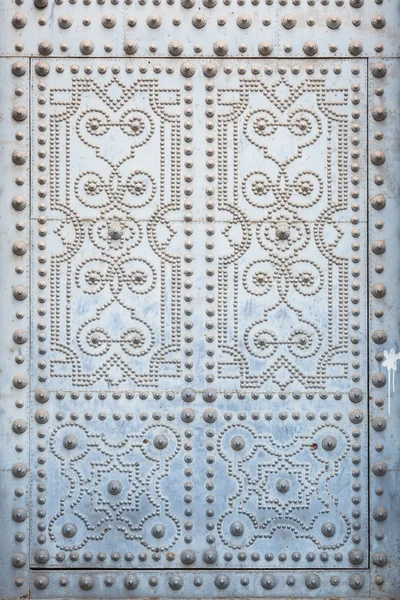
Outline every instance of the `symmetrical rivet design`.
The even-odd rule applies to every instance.
[[[18,0],[1,10],[5,30],[0,40],[1,114],[0,158],[3,165],[4,224],[0,240],[4,285],[1,337],[5,361],[0,376],[3,419],[0,440],[7,451],[0,473],[4,499],[4,547],[0,554],[1,597],[39,599],[124,596],[193,598],[232,597],[397,597],[392,565],[398,530],[392,497],[399,465],[396,461],[398,404],[395,389],[400,357],[397,335],[398,274],[395,269],[398,191],[394,144],[400,140],[396,101],[399,89],[399,20],[394,1],[241,0],[137,0]]]

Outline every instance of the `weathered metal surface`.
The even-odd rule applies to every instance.
[[[398,31],[400,24],[400,6],[396,0],[373,1],[369,0],[339,0],[335,2],[315,0],[301,1],[254,0],[237,2],[210,0],[199,2],[193,0],[121,1],[41,1],[44,7],[38,10],[33,1],[19,4],[6,0],[2,9],[6,25],[0,43],[0,53],[8,55],[20,54],[50,56],[152,56],[156,57],[177,56],[237,56],[248,57],[255,56],[304,57],[317,55],[326,57],[385,56],[397,56],[400,49]]]
[[[190,564],[208,568],[289,567],[364,567],[368,552],[366,517],[365,359],[349,374],[349,337],[363,359],[365,326],[345,318],[350,309],[365,322],[365,279],[366,137],[366,65],[362,62],[336,64],[313,61],[302,71],[296,63],[270,63],[265,73],[261,61],[253,60],[246,70],[236,63],[216,63],[217,74],[211,80],[202,73],[207,64],[198,64],[190,78],[185,77],[186,63],[158,62],[132,69],[128,62],[95,61],[81,73],[71,61],[48,61],[46,69],[41,62],[33,62],[33,195],[41,200],[33,213],[33,284],[44,310],[32,316],[34,330],[33,353],[44,358],[34,366],[33,441],[42,436],[36,459],[38,480],[53,482],[58,494],[42,484],[31,519],[48,532],[32,539],[31,562],[48,567],[117,566],[180,567]],[[357,288],[363,296],[349,298],[350,252],[357,242]],[[205,176],[209,179],[205,205],[195,200]],[[275,135],[290,138],[278,157],[268,146],[278,147]],[[348,207],[347,192],[350,183],[358,203]],[[336,136],[341,151],[332,156],[329,141]],[[218,307],[204,324],[202,317],[218,300]],[[184,159],[192,154],[191,142],[203,160]],[[361,161],[350,164],[351,143]],[[351,506],[343,489],[356,491]],[[224,316],[232,306],[233,326]],[[349,117],[357,105],[357,123]],[[182,391],[182,379],[194,387]],[[218,397],[213,383],[226,391]],[[309,169],[316,153],[319,165]],[[247,138],[239,147],[239,131]],[[270,358],[270,372],[261,370]],[[351,76],[353,91],[346,89]]]
[[[26,340],[26,335],[29,331],[29,218],[29,155],[30,143],[28,114],[23,111],[29,111],[29,60],[21,60],[18,69],[19,77],[13,73],[14,59],[1,59],[0,64],[0,121],[1,125],[0,146],[0,161],[2,173],[0,183],[1,210],[0,214],[1,294],[0,342],[1,346],[0,393],[0,430],[1,440],[0,463],[0,492],[1,496],[0,525],[2,540],[0,547],[0,598],[13,598],[23,596],[28,592],[29,542],[29,397],[28,388],[29,366],[29,344]],[[11,117],[19,106],[23,108],[18,114],[27,115],[23,120],[16,120]]]
[[[398,393],[398,371],[389,370],[397,365],[389,358],[399,352],[399,323],[400,317],[398,260],[400,215],[398,170],[400,143],[400,126],[398,115],[400,96],[400,60],[384,60],[378,71],[376,63],[372,62],[369,95],[369,153],[370,165],[369,188],[370,205],[369,209],[370,271],[370,396],[370,548],[372,579],[371,595],[378,596],[384,591],[388,596],[398,597],[400,593],[400,571],[398,547],[400,515],[399,488],[399,439],[400,409]],[[383,153],[384,163],[376,164],[376,152]],[[376,293],[380,289],[385,295]],[[384,241],[383,247],[378,241]]]
[[[1,12],[12,23],[0,41],[2,198],[0,250],[5,284],[1,296],[1,444],[0,473],[2,544],[0,548],[0,598],[189,598],[236,597],[259,598],[400,598],[398,554],[398,405],[395,389],[399,352],[398,270],[396,262],[398,219],[399,67],[396,31],[399,8],[396,3],[276,3],[243,6],[140,3],[38,3],[45,7],[6,4]]]

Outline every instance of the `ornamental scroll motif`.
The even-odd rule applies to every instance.
[[[220,386],[236,384],[244,388],[346,389],[349,375],[349,276],[348,237],[352,229],[348,213],[352,195],[348,174],[350,151],[348,139],[349,119],[349,93],[346,87],[329,88],[323,77],[289,79],[285,74],[260,80],[243,78],[237,88],[218,88],[218,210],[220,250],[218,280],[218,378]],[[360,178],[355,174],[351,182],[358,183]],[[353,170],[356,174],[359,166],[354,162]]]
[[[157,385],[161,377],[172,379],[180,375],[180,320],[178,299],[181,279],[177,246],[181,225],[178,218],[181,200],[179,182],[181,131],[177,112],[181,101],[179,89],[160,90],[155,80],[144,77],[127,86],[114,75],[103,84],[90,79],[73,78],[71,89],[52,89],[51,94],[52,113],[50,121],[51,156],[51,180],[50,203],[56,222],[51,267],[52,277],[51,374],[54,378],[67,377],[74,386],[91,386],[100,380],[114,386],[129,381],[131,385]]]

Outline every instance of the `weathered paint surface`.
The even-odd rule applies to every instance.
[[[0,250],[4,283],[1,294],[0,457],[1,527],[4,543],[0,545],[0,598],[50,600],[65,598],[400,598],[397,538],[399,523],[398,438],[399,274],[396,262],[399,224],[398,185],[399,7],[393,2],[314,3],[254,2],[249,5],[177,3],[55,3],[40,0],[16,6],[7,2],[1,9],[6,31],[0,42],[0,157],[2,166]]]

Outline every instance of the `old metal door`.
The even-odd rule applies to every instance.
[[[180,0],[4,0],[1,9],[3,32],[0,43],[1,179],[1,316],[0,599],[251,598],[400,598],[397,540],[399,533],[399,401],[395,389],[399,344],[399,270],[396,264],[400,218],[398,168],[400,67],[399,5],[393,0],[265,0]]]

